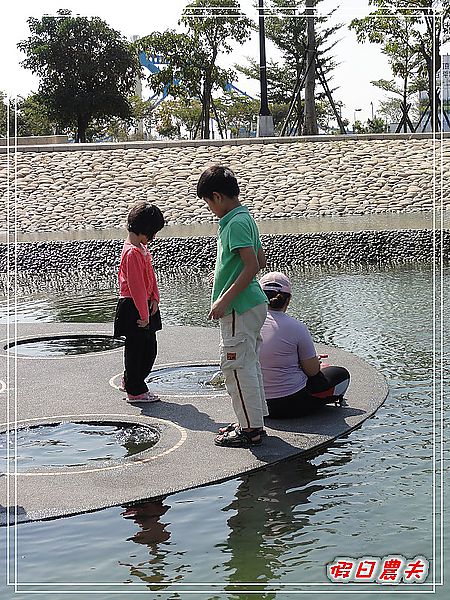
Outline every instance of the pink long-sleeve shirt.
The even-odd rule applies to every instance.
[[[132,298],[142,320],[149,320],[149,315],[148,300],[155,300],[159,303],[160,297],[155,275],[152,265],[150,252],[142,245],[137,246],[126,240],[123,246],[118,275],[120,293],[120,297],[127,298]]]

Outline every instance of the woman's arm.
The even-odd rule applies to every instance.
[[[317,356],[307,359],[300,360],[300,365],[304,373],[309,377],[315,376],[319,373],[320,369],[320,362]]]

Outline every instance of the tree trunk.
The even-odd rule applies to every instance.
[[[297,106],[297,125],[295,129],[296,133],[297,136],[301,135],[303,124],[303,115],[302,98],[301,93],[300,91],[298,95]]]
[[[76,143],[86,143],[86,131],[88,126],[89,120],[89,116],[80,113],[77,117],[77,125],[76,140],[75,138]]]
[[[304,122],[303,135],[318,135],[318,129],[315,102],[315,87],[316,71],[315,56],[316,50],[315,27],[314,19],[315,11],[314,13],[315,0],[306,0],[307,32],[307,57],[306,68],[308,69],[305,84],[305,101]]]
[[[211,84],[211,78],[208,72],[205,79],[203,100],[204,104],[203,136],[203,139],[210,140],[210,102],[212,85]]]
[[[419,49],[426,63],[428,82],[428,92],[430,108],[431,124],[431,128],[433,132],[439,130],[439,105],[436,87],[436,75],[441,67],[440,45],[441,39],[441,35],[440,26],[431,24],[428,29],[434,38],[433,50],[434,54],[434,66],[433,63],[433,54],[428,52],[424,42],[421,41]]]
[[[301,95],[300,89],[297,96],[297,111],[296,118],[297,124],[295,129],[297,135],[301,135],[303,124],[303,111]],[[296,62],[296,80],[297,82],[301,81],[302,77],[302,73],[304,61],[302,65],[297,59]]]
[[[407,76],[405,76],[404,82],[403,95],[403,99],[402,104],[403,108],[402,113],[403,111],[403,130],[406,134],[408,129],[407,124],[407,102],[408,92],[407,88],[408,84]]]

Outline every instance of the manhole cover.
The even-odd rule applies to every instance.
[[[116,349],[124,345],[124,341],[105,335],[68,335],[64,336],[58,336],[26,339],[4,346],[4,349],[10,352],[17,351],[17,355],[42,358],[45,357],[55,357],[93,353]]]
[[[223,382],[223,377],[219,369],[218,365],[182,365],[184,366],[171,367],[153,371],[146,380],[152,392],[158,393],[175,394],[197,394],[199,395],[212,394],[225,391],[225,386]]]
[[[19,472],[25,472],[31,468],[64,467],[84,466],[128,457],[148,449],[155,445],[159,440],[160,432],[158,428],[138,424],[63,422],[53,425],[39,425],[21,429],[0,434],[0,458],[4,473],[9,459],[9,471],[14,473],[17,447],[17,468]]]

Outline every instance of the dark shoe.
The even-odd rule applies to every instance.
[[[219,435],[221,435],[234,431],[239,428],[239,424],[237,423],[230,423],[229,425],[219,428],[218,431]],[[259,434],[262,436],[268,435],[265,429],[261,427]]]
[[[243,448],[256,445],[260,445],[262,441],[262,428],[257,428],[247,432],[238,427],[238,428],[223,434],[217,436],[214,441],[215,445],[226,447],[238,447]]]

